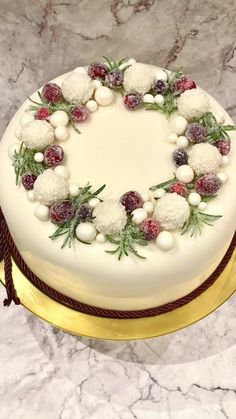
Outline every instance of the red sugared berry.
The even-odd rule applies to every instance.
[[[62,200],[64,201],[59,201],[53,204],[50,209],[50,218],[53,224],[62,225],[67,222],[71,220],[74,216],[75,212],[75,207],[73,203],[71,201],[67,200]]]
[[[169,86],[167,82],[168,81],[160,80],[156,80],[154,84],[152,89],[154,94],[158,94],[165,95],[167,93]]]
[[[207,174],[202,176],[197,180],[195,184],[195,188],[196,192],[203,196],[209,196],[213,195],[217,193],[221,186],[221,181],[216,175],[212,174]]]
[[[34,116],[36,120],[37,119],[41,120],[45,120],[49,121],[49,118],[51,114],[51,112],[48,108],[44,107],[42,107],[38,109]]]
[[[77,123],[85,121],[88,117],[89,116],[89,112],[87,108],[85,106],[81,105],[75,107],[71,110],[70,115],[71,120]]]
[[[28,190],[32,190],[34,188],[34,184],[37,178],[37,176],[31,173],[25,173],[22,177],[22,183],[25,189]]]
[[[43,87],[42,91],[42,95],[45,100],[49,103],[55,103],[59,102],[62,98],[62,92],[60,86],[59,86],[55,83],[48,83]]]
[[[128,93],[123,97],[123,101],[126,108],[130,110],[134,110],[140,107],[140,106],[142,102],[142,96],[138,94],[132,93]]]
[[[188,162],[188,156],[187,152],[183,149],[176,149],[173,153],[172,158],[173,156],[173,160],[176,166],[178,167],[182,165],[186,165]]]
[[[156,239],[161,230],[161,226],[159,222],[158,221],[154,219],[149,218],[145,220],[139,225],[140,232],[141,231],[143,234],[145,239],[149,241]]]
[[[124,76],[123,72],[119,69],[115,69],[111,71],[106,75],[106,76],[105,80],[109,87],[113,88],[117,88],[123,85]]]
[[[197,123],[189,123],[185,132],[185,135],[189,140],[190,141],[195,143],[199,143],[204,141],[207,135],[207,128],[202,125],[203,124]]]
[[[122,196],[120,199],[120,201],[125,208],[127,212],[127,213],[131,213],[134,209],[142,207],[143,203],[142,199],[139,193],[135,191],[129,191],[122,195]]]
[[[96,79],[105,79],[106,76],[108,72],[108,68],[105,64],[99,63],[94,63],[90,65],[88,69],[88,74],[91,78]]]
[[[216,144],[216,146],[221,154],[222,155],[227,155],[230,151],[231,147],[230,140],[222,138],[222,139],[219,140]]]
[[[61,146],[57,145],[54,145],[47,147],[44,153],[44,163],[49,167],[51,167],[59,165],[62,161],[64,157],[64,152]]]
[[[81,221],[91,220],[93,217],[93,209],[88,206],[89,205],[83,204],[78,208],[78,209],[76,213],[77,218]]]
[[[178,194],[178,195],[185,196],[187,195],[188,191],[186,186],[185,183],[181,182],[177,182],[173,184],[172,184],[170,188],[169,187],[169,192],[174,192]]]
[[[197,87],[196,83],[189,77],[184,76],[179,79],[177,79],[174,83],[172,87],[173,91],[177,92],[175,91],[183,92],[187,90],[194,89]]]

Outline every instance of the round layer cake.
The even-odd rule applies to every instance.
[[[76,69],[57,78],[32,95],[19,109],[9,124],[0,143],[0,204],[15,244],[27,265],[42,281],[63,294],[81,302],[99,307],[117,310],[139,310],[159,306],[183,297],[201,285],[220,263],[235,232],[236,192],[236,148],[233,122],[221,105],[181,72],[171,72],[154,66],[138,63],[132,60],[117,62],[113,60]]]

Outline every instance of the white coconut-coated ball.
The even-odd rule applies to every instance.
[[[96,101],[94,100],[90,100],[86,103],[86,107],[89,111],[90,112],[94,112],[98,109],[98,105]]]
[[[146,210],[143,208],[138,208],[134,210],[133,210],[131,214],[132,216],[132,220],[135,225],[139,225],[140,224],[146,219],[148,215]]]
[[[103,234],[102,233],[98,233],[96,237],[96,242],[97,242],[101,244],[106,242],[106,236]]]
[[[55,167],[54,172],[56,175],[62,177],[60,178],[68,179],[70,175],[70,173],[68,169],[64,166],[63,165],[59,165]]]
[[[95,87],[92,79],[86,74],[76,72],[72,72],[66,77],[62,83],[62,92],[64,97],[67,101],[76,105],[83,104],[87,102],[92,97]]]
[[[199,205],[201,201],[201,197],[200,194],[199,194],[195,192],[191,192],[188,197],[188,203],[189,201],[190,205],[197,206]]]
[[[114,98],[114,94],[112,90],[105,86],[100,86],[102,87],[98,87],[95,92],[95,99],[97,103],[103,106],[106,106],[111,104]]]
[[[186,183],[188,183],[192,181],[194,177],[194,172],[192,168],[188,165],[180,165],[176,170],[176,178],[180,181]]]
[[[61,126],[65,126],[68,124],[69,120],[68,114],[64,111],[59,110],[52,113],[52,115],[50,117],[50,121],[51,125],[55,128]]]
[[[202,90],[203,89],[197,88],[196,89],[192,89],[188,90],[181,94],[178,100],[177,107],[178,105],[178,113],[182,116],[188,120],[201,117],[204,113],[208,112],[210,107],[209,103],[209,99],[207,93]]]
[[[30,113],[26,112],[21,116],[20,121],[21,126],[23,126],[30,122],[34,120],[34,115]]]
[[[70,183],[69,186],[69,192],[70,196],[75,197],[79,195],[79,185],[74,183]]]
[[[161,231],[156,239],[156,242],[157,246],[160,250],[167,251],[168,251],[172,249],[174,245],[174,238],[173,234],[167,231]]]
[[[155,72],[155,76],[156,80],[160,80],[167,81],[168,79],[168,75],[166,71],[161,69],[159,69]]]
[[[58,141],[62,142],[67,140],[69,136],[69,130],[65,127],[67,126],[60,125],[62,126],[57,126],[55,129],[55,139]]]
[[[159,198],[163,197],[166,193],[165,189],[161,188],[158,188],[154,193],[154,197],[159,199]]]
[[[97,231],[95,225],[90,222],[83,222],[78,225],[76,229],[76,237],[80,240],[84,242],[92,242],[95,238],[97,234]]]
[[[228,175],[227,174],[223,172],[219,172],[218,174],[217,172],[217,177],[220,179],[221,183],[226,183],[228,179]]]
[[[143,97],[143,102],[146,103],[154,103],[155,101],[154,96],[151,94],[145,94]]]
[[[43,221],[47,221],[49,218],[49,207],[45,205],[39,205],[35,208],[34,213],[34,214],[39,220]]]
[[[172,133],[172,131],[168,136],[168,142],[172,144],[175,144],[177,141],[178,137],[176,133]]]
[[[158,94],[156,95],[155,95],[154,99],[155,103],[160,104],[158,105],[162,105],[164,103],[165,99],[163,95],[159,94]]]
[[[154,205],[152,201],[148,201],[143,203],[143,207],[147,212],[149,215],[153,213],[154,209]]]
[[[178,115],[179,116],[174,117],[171,122],[170,125],[171,131],[177,134],[178,135],[183,135],[186,129],[188,124],[187,120],[183,117]]]
[[[88,203],[88,204],[91,208],[95,208],[101,201],[99,199],[95,197],[96,198],[91,198]]]
[[[189,142],[187,138],[184,136],[179,136],[177,139],[176,144],[178,148],[180,148],[184,149],[188,147],[189,146]]]
[[[95,216],[94,222],[97,228],[101,233],[105,234],[115,234],[121,231],[125,227],[127,220],[127,215],[124,206],[118,201],[111,199],[101,202],[95,207],[93,212],[94,218]]]
[[[35,150],[39,150],[48,146],[52,144],[54,140],[54,130],[52,126],[47,122],[43,120],[33,120],[22,127],[21,134],[21,139],[28,148]]]
[[[35,198],[34,192],[33,190],[29,190],[28,192],[27,190],[27,198],[29,202],[35,202],[36,200],[36,196]]]
[[[189,153],[188,163],[192,168],[197,175],[209,173],[215,173],[217,172],[222,160],[222,157],[218,149],[214,146],[208,143],[200,143],[194,145],[191,149]]]
[[[151,88],[155,78],[153,70],[151,67],[145,64],[141,63],[135,63],[124,72],[124,83],[123,81],[124,88],[126,92],[136,92],[140,94],[144,95],[149,92]]]
[[[189,217],[190,211],[189,205],[185,198],[175,193],[166,193],[163,197],[159,199],[156,203],[154,214],[155,218],[159,221],[161,225],[164,230],[173,230],[182,227]]]
[[[39,163],[42,163],[44,159],[44,154],[40,152],[36,152],[38,153],[35,153],[34,158],[35,161]]]
[[[20,148],[20,144],[19,143],[15,143],[11,145],[10,145],[8,149],[8,155],[11,160],[13,160],[14,156],[14,154],[19,152]]]
[[[38,176],[34,184],[34,189],[33,189],[36,199],[41,203],[46,205],[50,205],[55,202],[61,200],[66,199],[69,193],[69,189],[67,181],[63,178],[58,176],[50,169],[48,169]]]

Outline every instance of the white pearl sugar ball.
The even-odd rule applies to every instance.
[[[104,234],[100,233],[98,233],[96,237],[96,242],[101,243],[105,243],[106,242],[106,238]]]
[[[189,146],[189,142],[187,138],[184,136],[179,136],[177,139],[176,143],[178,148],[180,148],[184,149],[188,147]]]
[[[88,204],[91,208],[95,208],[101,201],[97,198],[91,198],[88,203]]]
[[[174,245],[174,237],[170,232],[166,231],[161,231],[163,232],[160,232],[156,240],[156,245],[157,243],[158,248],[164,251],[168,251],[172,249]]]
[[[87,74],[87,69],[84,67],[78,67],[76,68],[72,71],[77,72],[83,74]]]
[[[162,105],[164,103],[164,99],[165,100],[163,95],[159,94],[155,95],[154,99],[155,103],[160,104],[158,105]]]
[[[180,181],[186,183],[188,183],[192,181],[194,177],[194,172],[192,168],[188,165],[182,165],[178,167],[176,171],[176,178]]]
[[[21,116],[20,121],[21,126],[23,126],[30,122],[34,120],[34,115],[26,112]]]
[[[103,106],[106,106],[111,104],[114,98],[114,95],[112,90],[105,86],[101,86],[100,88],[99,86],[95,92],[95,99],[97,103]]]
[[[158,188],[154,193],[154,197],[159,199],[159,198],[163,197],[166,193],[166,191],[162,188]]]
[[[223,172],[219,172],[217,175],[217,176],[220,180],[222,183],[226,183],[228,179],[228,175],[227,174]]]
[[[51,125],[55,128],[61,126],[66,126],[68,124],[69,120],[69,118],[66,112],[58,110],[59,111],[55,111],[50,117],[50,121]]]
[[[131,65],[135,64],[136,62],[137,61],[133,58],[131,58],[128,60],[128,64]]]
[[[70,185],[69,183],[69,192],[70,196],[74,197],[78,196],[79,192],[79,186],[76,184],[71,183]]]
[[[99,80],[95,80],[93,81],[95,88],[96,89],[102,86],[102,82]]]
[[[228,156],[222,156],[221,165],[222,167],[223,165],[223,167],[228,165],[230,160]]]
[[[66,141],[68,139],[69,133],[68,128],[67,130],[66,126],[62,125],[61,126],[57,126],[55,129],[54,136],[55,134],[55,139],[58,141]]]
[[[143,207],[147,212],[148,214],[152,214],[154,210],[154,206],[153,202],[149,201],[145,202],[144,201]]]
[[[174,144],[177,142],[178,137],[176,133],[170,133],[168,136],[168,142]]]
[[[151,94],[145,94],[143,97],[143,102],[146,103],[154,103],[155,100],[153,95]]]
[[[11,145],[10,145],[8,149],[8,155],[10,159],[14,159],[13,158],[16,151],[18,153],[20,149],[20,145],[19,143],[15,143]]]
[[[97,110],[98,106],[97,102],[94,100],[89,100],[86,104],[86,108],[87,108],[89,112],[95,112]]]
[[[198,206],[199,205],[201,201],[201,197],[200,194],[196,193],[197,192],[193,192],[191,193],[190,193],[188,197],[188,201],[191,205],[196,206]]]
[[[173,118],[170,124],[170,129],[171,127],[172,132],[176,133],[178,135],[183,135],[187,127],[188,123],[186,119],[184,117],[180,116],[177,116]]]
[[[44,154],[40,152],[36,152],[34,156],[34,160],[39,163],[42,163],[44,159]]]
[[[143,202],[149,201],[150,199],[150,198],[149,194],[144,192],[145,193],[141,193],[141,197]]]
[[[19,139],[21,140],[21,127],[18,127],[15,131],[15,136]]]
[[[155,72],[155,76],[156,80],[162,80],[167,81],[168,77],[168,75],[166,71],[160,69]]]
[[[66,167],[62,165],[58,165],[54,170],[54,174],[56,174],[56,175],[61,177],[65,179],[68,179],[70,175],[69,171]]]
[[[34,214],[39,220],[43,221],[47,221],[49,218],[49,207],[45,205],[39,205],[35,208],[34,213]]]
[[[138,208],[134,210],[133,210],[131,214],[132,216],[132,220],[135,225],[138,225],[142,223],[147,217],[147,211],[143,208]]]
[[[219,111],[218,111],[214,113],[215,118],[216,118],[217,123],[221,124],[222,123],[225,121],[225,116],[223,112]]]
[[[89,222],[83,222],[78,225],[76,229],[76,235],[78,239],[84,242],[92,242],[95,238],[97,234],[97,231],[94,225],[95,224],[93,224]]]
[[[200,202],[199,206],[198,204],[198,208],[200,211],[204,211],[206,209],[207,205],[207,203],[205,202]]]
[[[34,194],[33,190],[29,190],[28,192],[27,190],[27,198],[29,202],[35,202],[36,200],[36,198]]]

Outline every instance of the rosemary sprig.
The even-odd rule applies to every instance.
[[[182,233],[181,234],[189,233],[191,237],[199,235],[201,235],[204,225],[206,225],[213,226],[215,221],[223,216],[219,215],[214,215],[201,212],[198,208],[194,206],[190,206],[190,214],[189,218],[185,223],[182,229]]]
[[[132,224],[132,216],[128,220],[126,225],[124,229],[120,234],[112,235],[107,236],[108,241],[116,246],[114,250],[106,250],[106,253],[117,256],[119,261],[123,256],[128,256],[130,253],[141,259],[146,259],[145,257],[139,254],[135,247],[136,245],[145,246],[149,243],[144,237],[141,231],[137,227]]]
[[[13,157],[13,165],[16,177],[16,185],[18,185],[21,176],[28,172],[29,172],[37,176],[41,174],[45,169],[43,163],[39,163],[34,160],[34,157],[35,151],[28,148],[24,146],[24,143],[22,143],[18,152],[15,151]]]
[[[75,198],[75,204],[78,206],[85,204],[91,199],[98,196],[104,189],[106,186],[105,184],[93,192],[91,191],[92,185],[89,184],[84,187],[79,189],[79,193],[78,197]]]
[[[106,64],[110,72],[116,69],[119,69],[122,64],[126,61],[128,57],[122,58],[121,60],[117,61],[116,62],[113,58],[109,58],[105,56],[102,57],[106,60]],[[130,65],[128,64],[122,68],[122,72],[124,72]]]
[[[207,112],[199,118],[195,118],[194,117],[193,122],[198,122],[200,123],[207,128],[208,134],[205,141],[210,143],[213,144],[219,140],[219,139],[224,138],[229,139],[228,131],[236,130],[236,126],[232,125],[226,125],[217,123],[216,119],[212,112]]]
[[[156,185],[154,185],[149,188],[149,190],[154,191],[160,188],[165,189],[163,190],[168,191],[171,186],[176,182],[176,178],[175,173],[173,178],[169,180]]]

